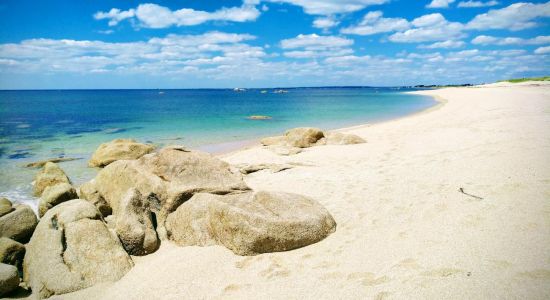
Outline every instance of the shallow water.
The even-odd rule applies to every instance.
[[[249,90],[245,92],[235,92],[231,90],[98,90],[0,91],[0,195],[18,202],[24,202],[36,207],[36,199],[31,196],[31,183],[37,170],[22,167],[25,163],[55,157],[72,157],[81,159],[60,164],[73,182],[78,185],[94,177],[98,170],[87,168],[87,160],[100,143],[117,138],[134,138],[140,141],[160,145],[181,144],[194,148],[213,151],[225,150],[240,144],[234,142],[280,134],[290,128],[302,126],[315,126],[326,130],[395,118],[425,109],[435,104],[434,100],[428,97],[402,93],[405,89],[379,88],[301,88],[288,89],[288,93],[275,94],[272,89],[263,94],[260,90]],[[271,115],[271,120],[247,120],[250,115]]]

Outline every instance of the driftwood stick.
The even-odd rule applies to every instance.
[[[462,187],[461,187],[457,190],[461,193],[474,198],[481,200],[483,200],[483,198],[472,194],[466,193]]]

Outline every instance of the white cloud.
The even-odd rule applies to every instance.
[[[459,2],[457,6],[460,8],[473,8],[486,7],[495,6],[500,4],[499,2],[494,0],[490,1],[476,1],[470,0],[468,1],[463,1]]]
[[[497,37],[482,35],[475,37],[471,42],[472,44],[487,45],[531,45],[550,44],[550,36],[538,36],[534,38],[527,39],[515,37]]]
[[[541,47],[537,48],[534,52],[536,54],[550,54],[550,46],[545,46],[547,47]]]
[[[331,15],[345,13],[349,13],[361,10],[367,7],[367,6],[383,4],[388,2],[391,0],[266,0],[270,2],[281,3],[285,3],[294,5],[299,6],[303,8],[305,13],[313,15]]]
[[[301,34],[296,37],[289,39],[285,39],[281,41],[281,48],[287,50],[283,53],[285,57],[298,58],[311,58],[333,56],[341,56],[353,53],[353,50],[349,46],[353,45],[353,40],[341,37],[333,36],[320,36],[316,34],[305,35]]]
[[[458,48],[465,46],[465,42],[461,41],[448,40],[446,41],[436,42],[432,44],[426,45],[421,45],[420,48],[431,49],[441,48],[445,49]]]
[[[516,3],[501,9],[495,9],[483,14],[478,15],[466,25],[468,29],[486,30],[495,29],[508,29],[514,31],[521,30],[538,26],[538,25],[535,21],[537,18],[550,17],[550,2],[540,4],[526,3]]]
[[[112,8],[109,12],[97,12],[94,16],[95,20],[109,19],[108,25],[111,26],[115,26],[121,21],[125,19],[131,18],[135,16],[135,10],[131,9],[127,11],[120,11],[122,10],[116,8]]]
[[[456,22],[449,22],[439,13],[425,15],[415,19],[411,22],[415,27],[402,32],[397,32],[390,36],[389,40],[393,42],[411,43],[437,41],[443,41],[451,39],[460,39],[465,36],[463,32],[464,26],[463,24]]]
[[[332,17],[319,17],[321,18],[316,18],[313,23],[313,27],[317,28],[326,29],[331,28],[338,25],[340,22],[336,20]]]
[[[425,7],[432,8],[447,8],[450,6],[448,5],[452,3],[456,0],[433,0]]]
[[[304,48],[310,50],[315,50],[333,48],[338,48],[343,47],[350,46],[354,43],[353,40],[342,37],[332,36],[320,36],[316,34],[311,34],[307,35],[301,34],[294,38],[281,40],[281,46],[283,49],[287,49]]]
[[[252,21],[257,19],[260,13],[254,6],[245,2],[242,6],[238,7],[226,8],[225,7],[213,12],[200,11],[188,8],[184,8],[173,11],[166,7],[151,3],[141,4],[135,9],[124,11],[114,8],[107,12],[97,12],[93,17],[99,20],[102,19],[109,19],[109,25],[114,26],[124,19],[135,18],[139,21],[140,26],[151,28],[164,28],[172,26],[189,26],[198,25],[210,21],[218,21],[241,22]]]
[[[383,18],[383,11],[371,11],[364,16],[361,22],[356,25],[342,29],[341,32],[345,34],[370,35],[380,33],[398,31],[405,30],[410,28],[410,23],[406,19],[398,18]]]

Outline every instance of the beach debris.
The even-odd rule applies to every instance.
[[[163,233],[165,216],[176,209],[180,204],[192,197],[194,193],[203,192],[222,194],[250,190],[244,182],[241,174],[235,174],[231,172],[229,164],[220,160],[209,153],[189,150],[182,146],[166,147],[155,153],[144,156],[137,160],[122,160],[114,162],[100,171],[91,184],[112,209],[113,214],[117,217],[121,201],[129,189],[136,188],[150,203],[150,209],[156,216],[158,223],[157,231],[160,237],[164,237]]]
[[[156,148],[152,145],[139,143],[132,139],[116,139],[110,142],[101,144],[93,154],[88,164],[91,167],[104,167],[117,160],[130,160],[137,159],[151,152]]]
[[[78,188],[77,192],[80,199],[84,199],[88,201],[94,205],[102,215],[104,218],[112,214],[112,210],[111,208],[104,198],[100,195],[98,190],[96,189],[94,183],[94,179],[92,181],[85,183]]]
[[[252,116],[248,116],[247,119],[252,120],[271,120],[272,118],[271,116],[261,115],[250,115]]]
[[[38,210],[39,217],[42,217],[47,211],[53,207],[69,200],[78,199],[77,193],[75,189],[71,184],[65,183],[60,183],[55,185],[49,186],[44,190],[39,201]]]
[[[18,275],[18,271],[16,267],[8,264],[0,263],[0,297],[2,297],[18,288],[20,280]]]
[[[4,237],[0,237],[0,263],[12,265],[17,267],[19,271],[22,271],[22,265],[25,253],[25,249],[24,245],[20,243],[9,238]]]
[[[483,200],[483,198],[472,194],[470,194],[464,191],[465,190],[461,187],[457,190],[461,193],[474,198],[481,200]]]
[[[200,245],[198,246],[222,245],[239,255],[253,255],[261,253],[285,251],[303,247],[322,240],[335,231],[336,223],[328,211],[315,200],[301,195],[287,193],[259,191],[222,195],[217,195],[205,193],[197,193],[189,200],[179,206],[177,210],[169,215],[166,221],[166,228],[169,239],[182,246]]]
[[[14,205],[14,210],[0,217],[0,237],[6,237],[12,239],[21,243],[26,243],[31,237],[33,233],[38,222],[37,218],[34,212],[30,206],[22,204]]]
[[[45,164],[49,162],[56,163],[71,161],[82,159],[80,158],[60,157],[59,157],[57,158],[53,158],[45,160],[38,161],[36,162],[32,162],[25,165],[24,166],[24,167],[29,168],[40,168],[45,166]]]
[[[282,171],[285,170],[293,168],[294,166],[287,164],[243,164],[236,166],[238,167],[240,172],[245,175],[257,172],[263,170],[268,169],[273,173],[277,173]]]
[[[157,236],[154,226],[153,214],[149,211],[149,203],[146,198],[142,196],[138,189],[132,188],[126,194],[120,202],[118,211],[115,216],[115,230],[118,236],[121,241],[126,252],[132,255],[144,255],[152,253],[158,249],[160,242]]]
[[[53,295],[58,295],[76,291],[103,282],[112,282],[118,280],[132,268],[133,263],[130,257],[125,251],[117,237],[110,232],[96,208],[85,200],[75,199],[56,206],[49,210],[40,221],[30,241],[26,246],[23,277],[25,282],[29,285],[36,297],[41,298],[47,298]]]
[[[35,177],[33,189],[34,196],[41,196],[44,190],[49,186],[55,185],[61,183],[66,183],[70,184],[71,182],[63,170],[56,164],[52,162],[47,162],[42,169]]]

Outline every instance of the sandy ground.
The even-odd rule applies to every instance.
[[[237,256],[223,247],[176,247],[166,241],[157,253],[136,259],[136,266],[117,283],[98,286],[70,295],[78,299],[94,296],[100,299],[436,299],[550,299],[550,85],[515,85],[500,84],[469,88],[452,88],[421,92],[438,97],[443,103],[430,111],[393,121],[345,130],[363,136],[369,143],[358,145],[313,147],[296,156],[282,157],[257,147],[225,155],[223,159],[231,163],[299,163],[304,165],[278,173],[263,171],[246,176],[246,181],[252,188],[300,193],[314,198],[327,207],[338,223],[337,231],[319,243],[293,251],[246,257]],[[458,192],[459,188],[482,199]]]

